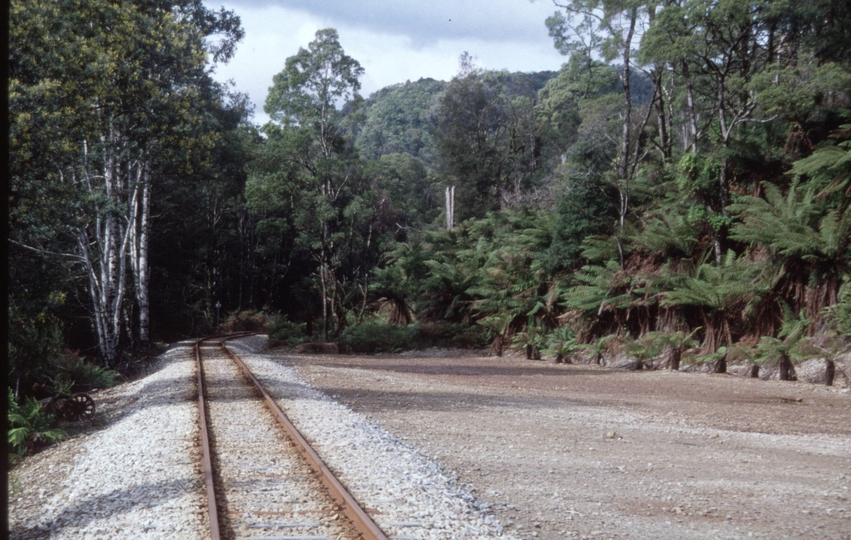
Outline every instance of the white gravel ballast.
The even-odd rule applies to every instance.
[[[118,402],[115,418],[103,428],[61,444],[68,447],[52,453],[64,459],[63,471],[55,470],[49,465],[42,479],[49,481],[52,474],[62,475],[62,481],[40,489],[36,500],[30,492],[35,486],[25,484],[21,499],[10,498],[10,531],[13,538],[99,539],[111,538],[190,539],[209,537],[204,484],[199,472],[200,452],[198,448],[198,412],[195,393],[195,367],[190,344],[180,344],[165,354],[159,370],[145,378],[104,393]],[[50,451],[36,456],[31,460],[51,459]]]
[[[165,353],[158,371],[138,381],[104,392],[121,407],[104,426],[28,459],[17,476],[22,491],[10,497],[11,538],[103,539],[122,538],[192,539],[209,537],[204,483],[201,475],[194,363],[190,343],[182,343]],[[254,337],[230,342],[229,347],[240,355],[355,498],[371,513],[374,520],[392,538],[510,538],[484,504],[478,504],[473,494],[455,483],[455,478],[421,452],[299,379],[290,369],[259,353],[266,338]],[[47,487],[36,492],[38,481],[44,481]]]

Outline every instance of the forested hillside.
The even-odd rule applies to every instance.
[[[851,16],[839,0],[803,4],[745,0],[630,3],[589,0],[565,1],[546,24],[566,63],[558,73],[512,73],[481,70],[466,52],[452,81],[421,80],[390,86],[364,99],[360,94],[361,63],[346,54],[335,29],[326,29],[284,62],[264,105],[272,121],[256,129],[245,97],[212,81],[209,70],[230,57],[243,33],[233,12],[207,10],[200,2],[50,2],[14,1],[11,21],[10,388],[28,394],[35,384],[53,385],[84,356],[104,367],[129,366],[149,342],[212,332],[217,320],[263,312],[282,341],[341,340],[371,351],[429,344],[525,348],[529,357],[600,359],[621,350],[642,362],[663,355],[673,362],[707,362],[720,372],[729,360],[781,366],[785,378],[794,376],[793,364],[807,357],[832,358],[848,347],[851,328]],[[446,188],[454,187],[454,226],[447,228]]]

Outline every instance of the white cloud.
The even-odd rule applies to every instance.
[[[268,120],[262,108],[274,75],[283,69],[285,60],[313,40],[316,29],[333,27],[338,30],[342,47],[365,68],[361,92],[366,96],[388,85],[426,77],[447,80],[457,72],[459,56],[465,51],[476,57],[479,67],[515,71],[557,70],[565,60],[554,50],[543,20],[555,10],[549,1],[530,3],[526,0],[434,0],[428,3],[384,0],[338,2],[309,0],[231,0],[224,5],[240,16],[246,35],[230,64],[217,67],[216,80],[234,80],[238,91],[247,93],[256,107],[255,122],[262,124]],[[208,0],[209,7],[218,6]]]

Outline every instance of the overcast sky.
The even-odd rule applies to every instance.
[[[223,6],[240,16],[246,34],[230,64],[217,67],[216,78],[221,81],[233,80],[238,91],[248,94],[255,106],[255,122],[261,124],[269,120],[263,111],[263,105],[274,75],[282,70],[286,59],[313,40],[318,29],[332,27],[338,30],[342,47],[365,68],[361,93],[366,96],[388,85],[426,77],[447,81],[457,72],[459,56],[465,51],[476,57],[479,68],[524,71],[558,70],[565,60],[554,48],[543,21],[557,10],[550,0],[383,0],[205,0],[206,6],[217,9]]]

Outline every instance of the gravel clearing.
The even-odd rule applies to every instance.
[[[784,539],[789,538],[851,540],[851,394],[848,389],[728,376],[659,372],[626,372],[581,365],[557,365],[511,358],[485,358],[458,351],[429,351],[392,356],[311,356],[282,351],[258,353],[266,340],[257,336],[232,344],[354,495],[393,538],[533,538]],[[178,344],[165,354],[151,376],[96,394],[96,419],[73,438],[25,460],[11,471],[10,517],[12,538],[206,538],[208,531],[200,472],[193,361],[189,343]]]
[[[306,381],[431,456],[447,471],[458,471],[458,483],[476,490],[479,508],[488,505],[508,532],[522,538],[785,539],[851,539],[851,395],[848,388],[829,388],[809,384],[754,380],[741,377],[663,372],[626,372],[584,365],[557,365],[511,357],[489,358],[466,354],[415,353],[375,356],[313,356],[273,350],[272,357],[293,368]]]

